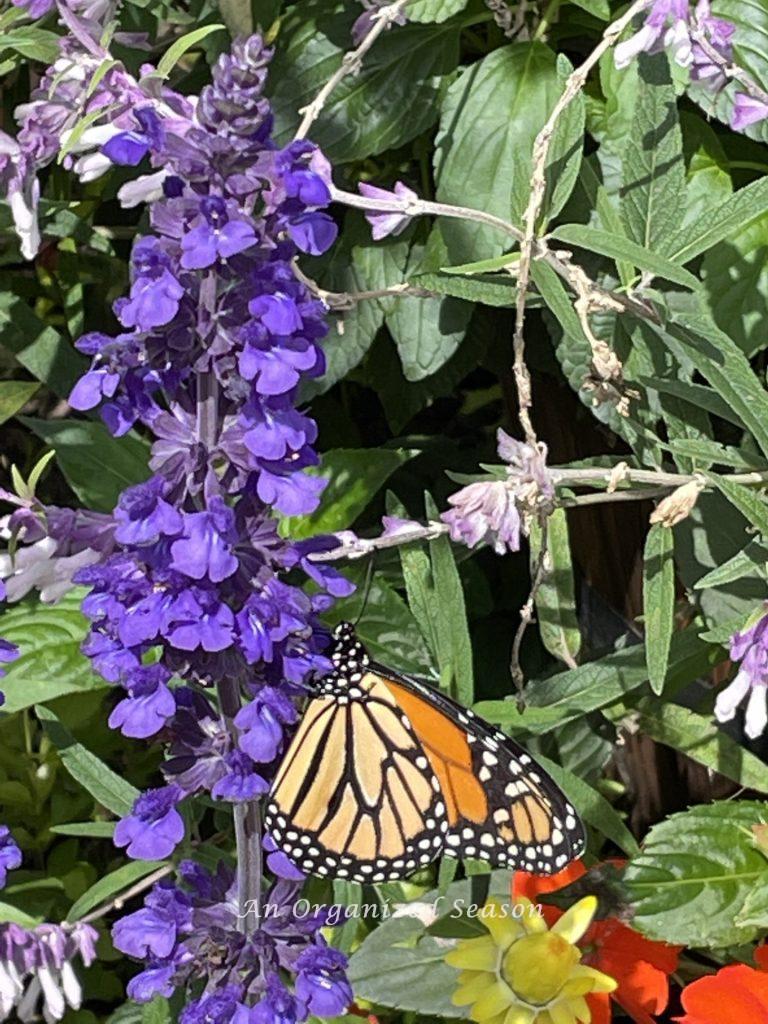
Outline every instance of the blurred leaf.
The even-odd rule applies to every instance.
[[[78,420],[62,421],[42,420],[25,417],[21,421],[29,427],[47,444],[55,449],[57,460],[69,484],[86,507],[110,513],[117,503],[120,493],[127,487],[146,480],[148,476],[149,447],[146,441],[132,434],[117,438],[112,437],[106,427],[99,422]]]
[[[44,703],[74,692],[100,690],[109,685],[94,673],[88,659],[79,650],[87,634],[89,624],[80,610],[82,591],[66,595],[55,605],[25,603],[6,607],[0,618],[2,636],[20,647],[20,657],[7,666],[7,674],[1,685],[7,699],[0,712],[0,718],[36,704]]]
[[[766,347],[764,324],[768,315],[768,270],[766,266],[766,254],[768,250],[768,213],[742,226],[707,252],[702,265],[702,274],[712,315],[718,326],[730,336],[749,358]]]
[[[106,838],[111,839],[114,833],[115,822],[79,822],[50,826],[50,831],[56,834],[88,838]]]
[[[752,941],[768,927],[768,901],[757,918],[743,924],[741,917],[758,896],[765,902],[768,889],[768,860],[756,846],[752,829],[765,821],[765,806],[763,802],[722,801],[673,815],[651,829],[644,841],[643,851],[629,862],[623,877],[633,908],[632,926],[651,939],[694,947],[719,948]]]
[[[16,51],[28,59],[48,65],[53,64],[59,54],[59,37],[56,33],[30,25],[26,25],[4,32],[0,36],[0,53],[8,49]]]
[[[409,22],[428,23],[440,23],[460,12],[467,6],[468,0],[410,0],[407,11],[407,18]]]
[[[323,453],[320,467],[314,473],[329,480],[316,511],[306,516],[284,518],[281,522],[281,534],[296,539],[342,530],[350,527],[391,475],[417,453],[413,450],[391,449],[337,449]]]
[[[128,814],[139,794],[138,790],[114,772],[95,755],[76,740],[69,730],[63,725],[54,712],[42,705],[36,705],[35,711],[51,741],[58,750],[63,765],[76,781],[101,805],[119,816]]]
[[[643,606],[645,646],[650,685],[655,694],[661,693],[664,687],[674,623],[675,589],[674,548],[674,537],[672,529],[659,524],[651,525],[646,540],[644,554],[643,579]]]
[[[16,415],[39,389],[40,385],[34,382],[20,381],[1,381],[0,386],[0,426]]]
[[[141,1024],[170,1024],[173,1019],[170,1005],[168,999],[163,996],[156,995],[149,1003],[145,1003],[142,1007],[141,1018]]]
[[[130,887],[135,883],[144,878],[163,866],[163,861],[132,861],[125,864],[101,878],[85,892],[72,906],[67,914],[67,921],[74,923],[94,909]]]
[[[202,26],[184,35],[173,43],[165,52],[157,64],[156,73],[160,78],[167,78],[180,59],[190,50],[212,33],[226,30],[224,24],[211,24]]]
[[[563,90],[572,66],[562,54],[558,57],[543,43],[526,41],[499,48],[468,68],[450,87],[442,107],[435,157],[436,192],[440,201],[478,208],[519,225],[528,200],[533,142]],[[546,220],[555,216],[567,200],[576,181],[581,160],[584,123],[584,104],[581,92],[557,122],[546,172],[550,186],[543,209]],[[449,220],[441,227],[452,263],[462,263],[494,256],[509,247],[510,239],[503,232],[471,221]]]
[[[667,56],[663,52],[652,56],[642,53],[638,59],[639,74],[632,127],[623,156],[623,178],[621,194],[622,218],[629,237],[647,249],[666,255],[670,250],[670,240],[682,222],[685,206],[685,170],[675,91],[670,76]]]
[[[55,394],[66,399],[77,380],[85,370],[87,362],[55,328],[37,317],[24,300],[12,291],[12,280],[8,274],[1,274],[0,279],[0,346],[8,351],[37,379],[48,385]]]

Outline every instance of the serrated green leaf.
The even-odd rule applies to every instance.
[[[557,56],[541,42],[529,42],[500,47],[467,69],[448,89],[442,108],[435,158],[437,194],[440,201],[476,207],[519,225],[528,201],[533,142],[563,91],[571,66],[563,55]],[[584,125],[584,102],[580,92],[559,120],[552,142],[547,168],[548,191],[543,208],[544,218],[551,218],[563,207],[575,183],[580,166]],[[459,264],[495,256],[509,247],[509,239],[501,232],[469,221],[449,220],[442,227],[451,262]]]
[[[180,59],[190,50],[212,33],[227,30],[224,24],[212,24],[200,27],[184,35],[173,43],[163,55],[157,65],[156,74],[162,78],[167,78]]]
[[[160,861],[132,861],[110,872],[101,878],[76,900],[67,914],[67,921],[74,923],[98,906],[124,891],[138,881],[162,867],[164,862]]]
[[[591,252],[599,253],[616,261],[617,266],[623,261],[628,262],[642,270],[647,271],[656,276],[694,290],[700,288],[700,283],[696,277],[673,262],[620,235],[585,225],[567,224],[558,227],[551,233],[551,237],[568,244],[577,246]]]
[[[63,725],[53,711],[42,705],[35,705],[35,712],[50,740],[58,750],[63,765],[72,776],[98,803],[119,816],[128,814],[139,794],[138,790],[114,772],[100,759],[76,740],[69,730]]]
[[[675,587],[674,556],[674,535],[672,529],[661,524],[651,525],[645,542],[643,573],[643,600],[645,644],[649,681],[654,693],[661,693],[665,683],[674,623]]]
[[[765,821],[765,803],[746,801],[722,801],[673,815],[651,829],[644,841],[643,852],[630,860],[624,875],[624,882],[632,903],[632,926],[651,939],[694,947],[719,948],[751,941],[768,926],[766,907],[760,917],[745,924],[739,922],[740,915],[768,890],[768,860],[756,846],[750,830]]]
[[[39,389],[40,385],[34,382],[22,381],[1,381],[0,386],[0,426],[17,414]]]
[[[708,213],[707,217],[678,229],[669,241],[667,252],[668,258],[682,264],[687,263],[708,250],[768,211],[768,177],[763,177],[739,190]]]
[[[477,275],[469,277],[462,277],[442,272],[418,274],[411,278],[410,283],[417,287],[423,288],[441,295],[451,296],[468,302],[479,303],[492,307],[514,307],[517,299],[517,285],[514,277],[503,277],[499,275]]]
[[[145,480],[149,474],[149,447],[147,442],[132,433],[116,440],[101,423],[93,421],[51,421],[24,417],[21,421],[56,451],[56,458],[70,486],[86,506],[100,511],[111,511],[115,506],[120,494],[125,488]]]
[[[81,652],[80,648],[90,625],[80,611],[81,591],[65,595],[56,605],[22,603],[5,608],[0,619],[2,636],[19,647],[20,657],[6,666],[7,674],[3,680],[2,689],[6,696],[0,715],[13,713],[38,703],[44,703],[71,693],[103,689],[108,685],[93,672],[89,661]]]
[[[630,238],[646,249],[666,256],[670,249],[670,240],[682,222],[685,206],[685,170],[675,91],[672,83],[666,53],[652,55],[640,54],[638,61],[639,74],[632,125],[622,157],[621,209],[624,226]]]

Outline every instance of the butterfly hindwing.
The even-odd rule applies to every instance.
[[[439,783],[408,721],[382,682],[371,673],[357,673],[359,679],[324,677],[321,692],[310,701],[273,784],[265,824],[275,843],[300,869],[310,873],[363,881],[378,881],[404,877],[435,858],[443,846],[448,824]]]

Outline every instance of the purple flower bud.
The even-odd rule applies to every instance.
[[[184,837],[184,823],[176,807],[183,794],[178,785],[168,786],[148,790],[137,798],[131,814],[119,821],[115,829],[114,844],[120,847],[127,847],[127,855],[135,859],[158,860],[168,857]]]
[[[764,120],[768,117],[768,104],[745,93],[736,93],[731,118],[731,126],[736,131],[743,131],[746,127]]]
[[[21,852],[7,826],[0,824],[0,889],[4,887],[6,883],[8,871],[18,868],[22,862],[22,857]]]
[[[361,183],[358,187],[361,194],[368,199],[377,200],[383,200],[385,205],[388,202],[399,201],[401,209],[366,210],[365,216],[372,229],[372,236],[375,241],[390,236],[396,236],[403,232],[412,219],[412,215],[402,209],[403,202],[419,201],[417,194],[401,182],[397,181],[394,187],[394,191],[389,191],[367,183]]]

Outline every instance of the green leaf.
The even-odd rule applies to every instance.
[[[4,31],[0,37],[0,52],[10,49],[15,51],[30,60],[37,61],[48,65],[53,64],[59,54],[59,37],[56,33],[34,26],[24,26],[8,31]]]
[[[754,575],[768,563],[768,547],[758,542],[754,541],[722,564],[717,566],[694,582],[694,589],[703,589],[722,586],[744,577]]]
[[[630,857],[639,852],[638,844],[618,813],[605,798],[588,784],[560,765],[537,753],[536,758],[562,789],[584,820],[617,846]]]
[[[610,19],[610,6],[608,0],[573,0],[574,3],[595,17],[601,20],[606,21]]]
[[[50,831],[55,834],[88,838],[99,838],[112,839],[114,832],[115,822],[86,822],[70,823],[50,826]]]
[[[86,506],[101,511],[111,511],[115,506],[121,492],[127,487],[145,480],[148,475],[149,446],[143,439],[131,434],[118,438],[113,437],[104,425],[91,420],[51,421],[23,417],[21,421],[56,451],[57,460],[70,486]]]
[[[675,91],[671,79],[666,54],[641,54],[638,60],[639,75],[632,126],[623,155],[621,201],[622,218],[629,237],[645,248],[666,256],[670,251],[670,240],[681,224],[685,206],[685,170]]]
[[[707,217],[679,229],[669,241],[667,251],[669,258],[681,264],[686,263],[724,240],[768,211],[768,177],[763,177],[739,190],[708,213]]]
[[[417,274],[410,279],[411,284],[439,294],[495,307],[514,307],[517,299],[517,282],[512,276],[503,277],[499,275],[485,275],[479,274],[466,277],[455,276],[444,272]]]
[[[16,415],[39,389],[40,385],[34,382],[22,381],[2,381],[0,385],[0,426]]]
[[[445,266],[440,268],[440,273],[455,275],[468,275],[485,274],[508,268],[515,268],[519,263],[519,253],[509,252],[496,257],[453,266]]]
[[[437,118],[437,105],[445,76],[457,67],[461,20],[452,19],[436,26],[431,24],[396,26],[379,38],[364,59],[360,72],[339,82],[312,128],[312,138],[335,163],[366,158],[403,145],[433,125]],[[340,66],[344,53],[349,49],[351,26],[358,13],[347,4],[324,0],[309,0],[293,7],[281,24],[280,43],[270,73],[277,142],[282,145],[289,141],[298,125],[299,114]]]
[[[141,1024],[171,1024],[173,1018],[169,1001],[163,996],[156,996],[148,1003],[144,1004],[141,1008]]]
[[[155,74],[162,78],[167,78],[180,59],[190,50],[212,33],[227,30],[224,24],[212,24],[200,27],[184,35],[173,43],[163,55],[157,65]]]
[[[758,529],[763,536],[768,539],[768,503],[760,493],[740,484],[734,483],[726,477],[711,473],[706,475],[733,505],[742,513],[751,525]]]
[[[409,22],[428,23],[440,23],[461,12],[467,6],[468,0],[410,0],[407,11],[407,18]]]
[[[641,376],[638,379],[639,383],[662,393],[671,395],[684,401],[697,408],[701,408],[739,427],[745,426],[741,419],[716,391],[703,385],[680,380],[666,380],[654,377]]]
[[[544,645],[549,652],[571,667],[575,667],[581,644],[581,637],[576,609],[575,589],[566,513],[564,509],[556,509],[548,519],[547,542],[549,569],[537,593],[535,602],[540,635]],[[532,567],[537,563],[541,545],[540,527],[534,523],[530,537]]]
[[[645,644],[649,681],[654,693],[661,694],[665,683],[674,623],[675,589],[674,548],[674,536],[671,528],[658,524],[651,526],[646,539],[644,554],[643,581],[643,603]]]
[[[509,729],[515,728],[534,733],[547,732],[555,724],[560,724],[623,699],[625,695],[645,684],[649,678],[643,645],[638,644],[610,654],[594,661],[544,679],[531,682],[526,688],[527,707],[521,714],[513,701],[482,701],[474,707],[478,714]],[[703,675],[726,656],[721,646],[708,644],[699,638],[697,627],[673,634],[666,685],[672,690]]]
[[[306,516],[284,518],[281,523],[281,533],[294,539],[301,539],[320,533],[330,533],[350,527],[391,475],[417,453],[413,450],[393,449],[336,449],[323,454],[320,467],[312,473],[326,478],[328,482],[316,511]]]
[[[754,908],[757,896],[764,902],[768,893],[768,860],[756,846],[752,830],[765,821],[765,806],[763,802],[723,801],[673,815],[651,829],[644,841],[643,852],[629,861],[623,880],[633,904],[632,926],[651,939],[694,947],[719,948],[750,942],[768,926],[768,907],[757,917],[742,924],[742,915]]]
[[[386,316],[385,321],[395,341],[406,381],[418,382],[437,372],[453,355],[463,340],[472,312],[472,306],[453,297],[433,298],[408,297],[398,298],[391,313]]]
[[[671,261],[618,234],[578,224],[568,224],[557,227],[550,236],[564,242],[614,259],[618,264],[622,261],[626,261],[643,270],[670,281],[694,290],[700,287],[700,283],[695,276]]]
[[[35,712],[50,740],[58,750],[62,763],[69,773],[98,803],[119,816],[128,814],[139,794],[138,790],[119,776],[95,755],[76,740],[51,710],[41,705],[35,705]]]
[[[435,160],[438,199],[444,202],[475,207],[519,225],[528,201],[534,140],[564,89],[571,66],[563,55],[558,56],[540,42],[527,42],[501,47],[467,69],[450,87],[442,107]],[[581,160],[584,119],[584,104],[581,92],[559,120],[553,137],[547,169],[548,191],[543,210],[545,220],[555,216],[566,202],[576,181]],[[442,227],[451,262],[463,263],[495,256],[509,247],[510,239],[502,232],[474,222],[450,219]]]
[[[725,733],[711,717],[696,713],[689,708],[672,703],[665,703],[649,698],[631,698],[626,706],[618,705],[604,710],[603,714],[618,726],[626,719],[632,730],[637,730],[683,754],[710,770],[718,773],[746,788],[768,794],[768,766]]]
[[[11,923],[17,924],[24,928],[32,928],[41,923],[41,917],[34,917],[13,905],[4,901],[0,901],[0,924]]]
[[[107,874],[101,878],[76,900],[67,914],[67,921],[74,923],[94,909],[104,903],[163,866],[163,861],[132,861]]]
[[[3,681],[2,689],[6,696],[0,715],[10,714],[39,703],[44,703],[68,694],[105,688],[108,684],[93,672],[89,661],[81,652],[80,647],[87,634],[89,624],[80,611],[82,592],[68,593],[55,605],[33,604],[26,602],[6,608],[0,618],[2,636],[19,647],[20,657],[7,666],[7,674]]]
[[[55,328],[37,317],[24,299],[12,292],[13,281],[8,274],[0,274],[0,346],[13,354],[20,364],[37,379],[47,384],[56,395],[66,398],[79,377],[85,372],[88,363]]]
[[[702,265],[702,276],[713,318],[720,328],[727,332],[749,358],[766,347],[764,326],[768,311],[768,270],[766,266],[765,255],[768,244],[768,214],[764,214],[733,233],[724,241],[708,251]]]
[[[732,408],[753,435],[763,453],[768,455],[768,395],[741,351],[728,336],[715,325],[704,311],[693,303],[686,305],[672,306],[667,323],[661,327],[649,322],[650,328],[656,332],[683,365],[692,364]]]

